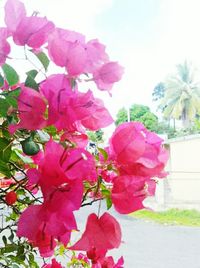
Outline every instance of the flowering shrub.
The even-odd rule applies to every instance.
[[[3,241],[0,250],[0,259],[2,267],[39,267],[35,259],[38,254],[44,258],[43,268],[52,267],[56,268],[63,267],[60,261],[55,256],[62,255],[69,267],[118,268],[123,267],[123,257],[116,261],[109,254],[109,250],[119,247],[122,239],[120,224],[109,212],[89,214],[84,232],[78,241],[73,241],[72,233],[79,230],[74,212],[88,205],[106,200],[108,211],[112,205],[119,213],[126,214],[143,208],[143,201],[147,196],[155,193],[155,177],[165,177],[163,170],[167,160],[167,153],[162,146],[162,140],[155,134],[145,129],[143,125],[135,122],[125,123],[117,128],[110,139],[108,147],[104,149],[100,148],[95,156],[86,150],[88,141],[86,130],[95,131],[112,124],[113,119],[101,100],[95,97],[92,90],[80,91],[81,83],[93,82],[99,90],[111,92],[114,83],[121,79],[124,70],[116,61],[110,61],[104,46],[97,39],[86,41],[84,35],[73,31],[57,28],[49,19],[34,15],[28,17],[23,3],[17,0],[7,0],[5,7],[5,27],[0,28],[0,115],[1,119],[0,132],[0,197],[2,208],[9,207],[8,214],[5,213],[4,226],[1,230]],[[29,64],[30,68],[25,74],[25,79],[21,78],[13,66],[16,60],[12,55],[15,46],[20,46],[24,52],[23,60]],[[60,73],[50,74],[48,70],[49,64],[59,67]],[[32,61],[34,55],[37,64]]]

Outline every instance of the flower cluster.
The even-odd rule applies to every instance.
[[[8,206],[20,201],[14,191],[21,187],[36,199],[29,202],[18,219],[17,237],[25,237],[34,248],[38,248],[42,257],[51,257],[59,246],[63,245],[65,249],[72,251],[84,251],[77,256],[73,256],[71,262],[82,263],[82,267],[105,268],[122,268],[124,263],[122,256],[116,263],[112,257],[107,255],[108,251],[119,247],[122,239],[120,224],[112,215],[106,212],[101,215],[93,213],[88,216],[85,230],[78,241],[71,244],[71,235],[73,231],[79,231],[74,213],[83,206],[106,199],[109,207],[113,205],[118,213],[127,214],[142,208],[144,199],[149,195],[154,195],[156,183],[154,177],[165,177],[164,168],[168,158],[167,152],[162,146],[162,141],[156,134],[149,131],[140,123],[132,122],[121,124],[110,137],[108,148],[102,149],[95,155],[87,151],[88,138],[86,130],[96,131],[113,123],[113,119],[101,100],[95,97],[90,88],[85,92],[79,91],[80,83],[84,82],[93,81],[98,89],[110,92],[114,84],[121,79],[124,70],[116,61],[110,61],[104,46],[97,39],[86,41],[85,36],[80,33],[59,28],[45,17],[40,17],[36,15],[28,16],[23,3],[17,0],[7,0],[5,7],[5,27],[0,28],[0,64],[5,75],[1,90],[7,98],[13,98],[7,106],[7,111],[3,116],[11,136],[19,141],[23,152],[20,160],[15,164],[11,163],[23,177],[21,181],[15,180],[14,170],[10,175],[14,182],[9,188],[14,189],[4,198]],[[15,45],[20,46],[32,53],[41,61],[45,70],[44,79],[39,81],[35,79],[40,70],[29,70],[26,82],[10,80],[8,73],[13,70],[7,63],[7,59],[14,60],[10,55],[11,47],[9,43],[11,37]],[[48,56],[55,65],[61,68],[61,73],[47,74]],[[43,267],[63,267],[53,258],[51,264],[44,264]],[[37,136],[38,130],[47,136],[46,140],[40,140]],[[27,163],[20,163],[28,154],[32,160]],[[20,148],[13,144],[13,150],[18,157]],[[26,53],[25,61],[29,59]],[[43,197],[37,199],[38,194]],[[17,96],[13,95],[18,92]]]

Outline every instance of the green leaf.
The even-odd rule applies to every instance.
[[[19,150],[14,150],[16,151],[12,151],[11,160],[15,162],[15,161],[20,160],[27,164],[29,164],[33,163],[33,161],[30,157],[22,155]]]
[[[13,211],[10,215],[6,217],[6,222],[9,222],[10,220],[15,221],[19,218],[19,215],[15,212]]]
[[[30,50],[38,59],[41,63],[43,66],[45,70],[46,71],[47,71],[50,61],[46,54],[44,52],[36,53],[32,50]]]
[[[12,243],[14,239],[14,235],[13,231],[12,231],[10,236],[8,238],[11,243]]]
[[[31,76],[33,79],[37,76],[38,72],[37,70],[33,69],[34,70],[29,70],[31,71],[26,72],[27,76]]]
[[[38,90],[39,86],[37,82],[36,83],[35,78],[38,73],[38,71],[36,70],[32,70],[26,73],[27,75],[27,77],[25,81],[25,86]]]
[[[108,189],[105,189],[101,190],[101,191],[103,195],[103,196],[108,197],[110,197],[110,191]]]
[[[1,88],[4,84],[4,79],[2,75],[0,73],[0,86]]]
[[[26,80],[25,81],[25,86],[33,89],[38,90],[39,86],[35,80],[30,76],[27,76]]]
[[[106,201],[107,209],[110,209],[112,206],[112,201],[110,197],[105,199],[107,200]]]
[[[20,88],[18,88],[9,92],[2,92],[0,95],[0,117],[7,117],[7,114],[8,110],[11,106],[15,108],[17,108],[17,97],[19,96],[20,92]]]
[[[10,158],[11,154],[11,142],[8,140],[4,138],[0,138],[0,159],[6,162],[8,162]]]
[[[9,253],[17,250],[17,245],[13,244],[10,244],[8,245],[3,249],[5,253]]]
[[[42,64],[45,70],[46,71],[47,71],[50,61],[46,54],[44,52],[40,52],[40,53],[36,55]]]
[[[19,189],[16,191],[17,195],[18,196],[23,195],[24,196],[26,192],[25,191],[24,189]]]
[[[59,248],[59,255],[62,256],[64,255],[65,251],[65,246],[63,245],[62,244]]]
[[[6,117],[7,116],[7,112],[10,106],[8,102],[7,102],[5,97],[0,95],[0,117]]]
[[[12,267],[10,268],[20,268],[20,266],[16,264],[12,264]]]
[[[45,128],[45,130],[49,135],[54,136],[57,134],[57,130],[55,126],[49,126]]]
[[[11,173],[9,168],[6,162],[5,162],[0,159],[0,173],[4,175],[9,178],[11,177]]]
[[[6,99],[9,104],[15,108],[19,107],[18,106],[17,99],[20,94],[21,90],[21,88],[18,88],[9,92],[8,93]]]
[[[6,236],[3,236],[2,239],[5,246],[7,245],[7,240]]]
[[[2,134],[2,136],[8,139],[12,138],[11,137],[11,136],[8,130],[8,125],[7,121],[4,121],[2,125],[2,130],[1,128]]]
[[[20,256],[18,255],[23,255],[24,253],[24,246],[23,245],[19,245],[17,251],[17,255]]]
[[[29,255],[29,262],[32,262],[30,263],[34,262],[34,256],[31,252]]]
[[[108,154],[104,149],[97,147],[99,148],[97,148],[99,152],[103,155],[105,162],[108,158]]]
[[[2,69],[4,73],[6,79],[9,85],[12,86],[17,84],[19,80],[19,77],[17,73],[13,67],[7,64],[4,64],[2,67]]]

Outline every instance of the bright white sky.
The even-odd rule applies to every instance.
[[[200,0],[23,0],[26,6],[29,11],[35,10],[53,20],[57,26],[83,32],[89,38],[97,38],[107,46],[107,50],[110,56],[111,60],[118,61],[125,67],[125,74],[121,82],[116,85],[113,89],[113,97],[111,98],[104,92],[101,96],[114,116],[120,108],[135,103],[150,105],[155,110],[155,104],[152,104],[151,96],[154,86],[165,78],[169,73],[173,72],[176,64],[181,63],[186,59],[190,60],[200,68]],[[5,1],[0,1],[2,7]],[[1,8],[0,12],[4,12]],[[2,14],[0,18],[2,21]]]

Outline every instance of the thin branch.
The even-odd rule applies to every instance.
[[[1,233],[5,230],[8,229],[12,229],[10,228],[16,226],[16,223],[11,224],[13,225],[8,225],[3,228],[0,229],[0,233]]]
[[[87,190],[84,195],[82,199],[82,203],[86,200],[87,196],[91,189],[97,188],[95,187],[98,185],[95,185],[91,187],[87,189]]]
[[[98,198],[100,199],[95,199],[90,202],[82,204],[81,207],[87,206],[88,205],[92,205],[94,203],[104,199],[105,198]]]
[[[41,72],[44,76],[46,79],[47,77],[47,76],[45,72],[44,73],[42,69],[44,68],[42,67],[43,68],[38,68],[38,66],[33,62],[29,59],[27,53],[25,45],[24,47],[24,51],[25,57],[28,62],[34,66],[34,68],[35,68],[39,71],[37,72]]]
[[[10,161],[9,160],[9,164],[10,164],[14,167],[25,175],[25,178],[27,176],[23,169],[22,169],[19,167],[14,163]]]

